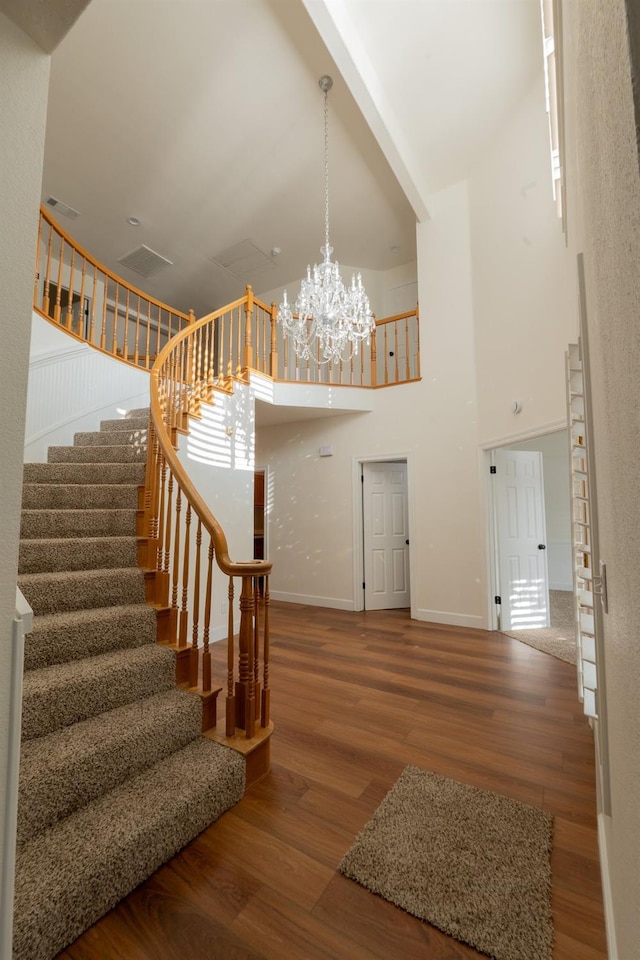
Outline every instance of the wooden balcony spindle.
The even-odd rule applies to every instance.
[[[365,380],[364,367],[364,351],[360,349],[360,380],[359,382],[361,386],[364,385]]]
[[[85,328],[85,316],[84,312],[85,308],[85,291],[87,264],[86,257],[82,257],[82,263],[81,280],[80,295],[79,312],[76,329],[76,334],[84,339],[87,339],[88,332]]]
[[[182,511],[182,494],[179,484],[176,484],[175,524],[173,553],[172,576],[171,603],[171,618],[172,640],[177,639],[178,607],[178,592],[180,561],[181,509]]]
[[[370,347],[371,363],[371,387],[377,387],[377,359],[376,336],[376,329],[375,325],[371,333]]]
[[[140,353],[140,337],[141,315],[141,302],[140,295],[137,295],[137,303],[135,325],[135,336],[134,359],[134,363],[137,367],[139,363]]]
[[[41,249],[42,241],[42,228],[44,219],[41,213],[40,215],[38,225],[38,232],[36,248],[36,260],[34,274],[34,283],[33,304],[36,308],[40,306],[39,290]]]
[[[91,304],[89,318],[89,325],[87,338],[89,343],[93,344],[95,328],[95,308],[97,289],[97,267],[94,263],[93,268],[93,275],[91,284]]]
[[[278,363],[277,340],[277,325],[278,309],[276,303],[272,301],[271,308],[270,348],[270,353],[269,374],[274,379],[278,378]],[[282,376],[286,379],[286,370]]]
[[[171,544],[171,536],[173,524],[173,496],[174,482],[173,473],[169,468],[168,475],[166,506],[166,516],[164,526],[164,544],[162,570],[163,576],[167,582],[167,601],[168,599],[168,586],[170,566]]]
[[[218,384],[221,385],[224,377],[224,362],[225,352],[224,354],[225,330],[224,317],[219,317],[216,322],[215,331],[218,353],[217,359],[218,367],[218,375],[217,373]]]
[[[252,321],[254,302],[253,291],[251,286],[247,284],[246,291],[245,316],[245,329],[243,359],[243,369],[247,370],[253,367]]]
[[[125,306],[124,329],[122,355],[126,361],[128,359],[129,323],[130,301],[130,292],[127,287],[125,301]]]
[[[289,338],[285,335],[283,335],[283,355],[284,377],[285,380],[289,379]]]
[[[226,736],[231,737],[235,734],[236,724],[235,674],[234,627],[234,584],[233,577],[229,577],[228,596],[228,626],[227,649],[227,685],[226,708]]]
[[[63,275],[63,268],[65,243],[62,237],[60,243],[58,266],[56,296],[55,301],[53,318],[56,323],[60,323],[61,315],[61,298]]]
[[[398,384],[399,380],[399,369],[398,346],[398,321],[394,321],[394,347],[395,369],[395,378],[394,383]]]
[[[150,301],[147,301],[146,326],[144,357],[144,363],[145,369],[149,369],[150,365],[150,341],[151,319],[151,305]]]
[[[117,336],[118,332],[119,310],[119,305],[120,285],[117,280],[115,283],[114,303],[113,312],[113,321],[112,344],[111,351],[114,356],[118,355]]]
[[[388,384],[389,380],[388,375],[388,324],[384,324],[384,383]]]
[[[237,725],[244,729],[247,739],[251,739],[255,734],[255,692],[253,668],[253,614],[254,604],[252,584],[253,578],[249,576],[243,576],[240,603],[239,660],[239,676],[236,685],[236,719]]]
[[[43,289],[43,294],[42,309],[45,314],[50,315],[50,294],[51,274],[52,256],[53,252],[54,232],[53,227],[49,223],[49,234],[47,246],[47,254],[45,275]]]
[[[213,541],[210,536],[207,560],[207,578],[205,602],[204,617],[203,643],[202,662],[202,688],[203,692],[207,692],[211,691],[211,656],[209,648],[211,614],[212,594],[213,584],[212,586],[213,570],[214,548]]]
[[[157,545],[156,557],[154,567],[155,567],[157,588],[156,593],[156,601],[163,605],[167,604],[162,575],[163,564],[164,525],[165,521],[166,497],[166,462],[164,457],[160,451],[160,479],[159,502],[158,516]]]
[[[269,668],[270,646],[270,606],[269,575],[264,577],[264,591],[263,598],[264,610],[263,633],[263,682],[261,698],[261,723],[262,727],[268,727],[270,720],[270,687]]]
[[[182,591],[181,606],[179,618],[178,643],[179,647],[186,647],[187,643],[188,623],[188,598],[189,576],[190,550],[190,533],[192,514],[191,504],[187,500],[187,506],[185,518],[185,533],[182,576]]]
[[[106,275],[101,272],[101,274],[104,278],[103,282],[102,299],[101,329],[100,332],[100,347],[102,350],[106,350],[106,339],[107,317],[108,284],[108,279]]]
[[[72,331],[73,327],[73,295],[74,283],[75,261],[75,248],[71,246],[71,255],[69,279],[69,285],[67,293],[68,298],[64,324],[67,330]]]
[[[201,555],[202,533],[202,522],[198,516],[195,545],[195,570],[193,596],[192,625],[192,639],[189,678],[189,684],[192,688],[198,685],[199,664],[199,632],[200,598]]]
[[[241,379],[242,374],[242,366],[241,362],[243,354],[242,337],[242,315],[241,308],[237,307],[237,343],[236,366],[236,378]]]
[[[352,386],[355,381],[355,371],[354,356],[352,352],[350,359],[350,374],[349,381]]]
[[[255,713],[256,722],[260,720],[261,696],[259,670],[260,644],[260,637],[259,633],[260,621],[259,615],[260,605],[259,577],[253,577],[253,597],[254,601],[253,622],[254,627],[253,650],[253,670]]]
[[[411,379],[410,368],[409,343],[410,345],[409,336],[409,319],[407,316],[405,319],[405,352],[406,356],[405,369],[405,377],[407,381]]]

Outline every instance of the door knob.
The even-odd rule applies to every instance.
[[[409,539],[406,539],[405,541],[406,545],[409,545]]]
[[[546,549],[546,545],[544,544],[538,544],[538,549],[540,550],[544,550]]]

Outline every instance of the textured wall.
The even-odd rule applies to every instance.
[[[619,957],[626,960],[640,957],[640,644],[640,595],[637,580],[640,551],[640,322],[640,186],[628,38],[623,0],[564,0],[564,15],[569,234],[577,251],[584,251],[588,324],[590,344],[601,555],[608,565],[609,612],[603,619],[610,751],[612,816],[607,850]]]

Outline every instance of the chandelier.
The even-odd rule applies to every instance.
[[[321,363],[344,360],[358,353],[359,344],[363,339],[368,343],[375,324],[360,273],[352,276],[350,288],[345,287],[341,278],[338,263],[331,260],[332,249],[329,238],[328,93],[333,84],[332,77],[324,75],[318,82],[324,96],[324,178],[325,200],[325,245],[319,249],[323,256],[322,263],[307,267],[307,277],[302,280],[300,292],[292,309],[285,290],[279,313],[285,333],[291,337],[296,355],[304,360],[315,359]]]

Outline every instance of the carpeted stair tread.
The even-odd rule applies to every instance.
[[[25,483],[23,487],[23,496],[22,505],[23,509],[98,509],[107,506],[118,509],[135,510],[138,505],[138,484],[110,484],[106,483],[84,484],[38,483]]]
[[[27,671],[24,676],[22,722],[22,739],[27,740],[43,736],[53,731],[131,702],[135,699],[148,697],[154,693],[175,688],[175,656],[172,651],[157,645],[144,645],[139,647],[113,651],[93,657],[54,665],[38,670]]]
[[[146,446],[136,447],[124,444],[119,445],[67,446],[54,446],[48,448],[48,463],[131,463],[140,462],[144,465],[146,458]]]
[[[34,620],[34,630],[25,639],[25,670],[32,670],[94,656],[118,649],[124,649],[155,643],[157,630],[156,611],[145,603],[106,607],[97,607],[38,616]]]
[[[141,461],[133,463],[83,463],[79,462],[69,463],[25,463],[23,469],[23,482],[28,483],[81,484],[140,484],[144,483],[145,463]]]
[[[128,605],[134,603],[141,603],[145,601],[144,574],[139,568],[128,567],[124,568],[20,574],[18,578],[18,585],[36,615],[98,607]]]
[[[143,418],[147,418],[146,419],[148,423],[149,417],[149,407],[145,408],[134,408],[128,411],[124,418],[127,420],[133,419],[135,420]]]
[[[81,432],[74,435],[74,446],[112,446],[123,445],[142,446],[146,451],[147,431],[146,427],[143,429],[137,429],[110,431]]]
[[[92,537],[88,536],[79,538],[43,539],[29,539],[21,540],[19,548],[19,573],[53,572],[126,567],[137,565],[137,538],[133,536],[105,536]]]
[[[126,510],[108,507],[88,510],[70,509],[58,510],[44,509],[23,509],[22,514],[20,535],[22,539],[75,538],[105,536],[121,536],[135,532],[136,520],[136,510]]]
[[[244,758],[206,739],[201,737],[43,833],[22,850],[17,867],[13,960],[49,960],[201,831],[241,799],[244,787]]]
[[[138,773],[200,736],[202,712],[200,698],[184,691],[173,689],[128,704],[23,744],[21,762],[18,820],[18,842],[20,847],[36,835]]]
[[[100,432],[109,432],[121,430],[125,431],[138,430],[147,430],[149,423],[149,415],[147,411],[147,414],[139,417],[130,417],[115,419],[108,419],[100,422]]]

